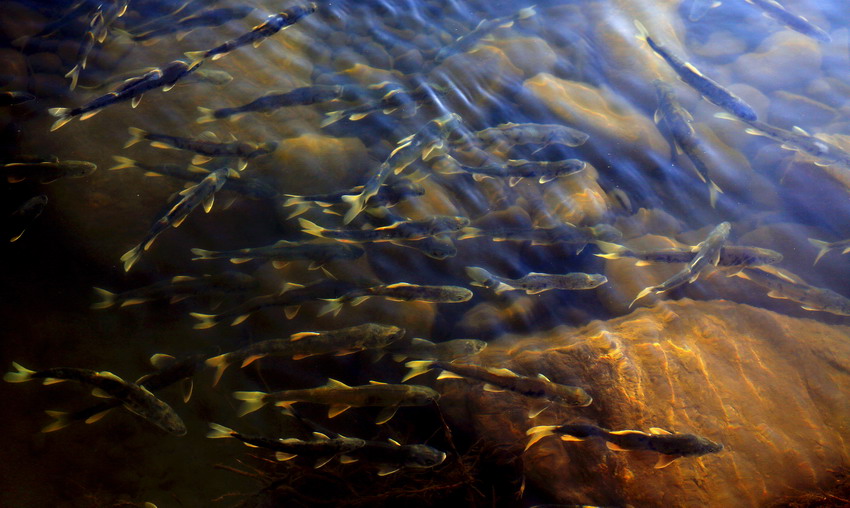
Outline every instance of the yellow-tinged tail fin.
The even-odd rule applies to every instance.
[[[265,398],[267,394],[263,392],[238,391],[233,393],[233,397],[243,402],[237,413],[241,417],[253,412],[263,407],[266,403]]]
[[[434,362],[425,360],[419,361],[410,361],[405,363],[405,366],[411,370],[403,377],[402,382],[406,382],[406,381],[422,374],[426,373],[431,370],[433,363]]]
[[[42,428],[41,433],[47,433],[59,430],[66,427],[71,424],[71,420],[69,416],[69,413],[60,411],[46,410],[45,413],[56,420]]]
[[[125,272],[128,272],[131,268],[140,258],[142,254],[142,245],[138,245],[133,248],[124,254],[120,259],[124,265]]]
[[[208,314],[194,313],[194,312],[189,314],[194,318],[199,320],[199,323],[197,323],[192,327],[195,329],[206,329],[214,327],[218,322],[218,316],[213,314],[213,315]]]
[[[234,437],[235,432],[231,429],[222,425],[216,423],[210,422],[209,424],[210,430],[207,434],[207,438],[215,439],[224,438],[230,438]]]
[[[554,430],[557,426],[550,425],[548,426],[536,426],[528,429],[526,433],[530,438],[526,445],[525,450],[527,450],[533,445],[541,439],[547,436],[554,434]]]
[[[4,381],[12,383],[19,383],[28,381],[32,379],[32,374],[35,374],[35,371],[30,370],[26,368],[15,362],[11,363],[16,371],[17,372],[9,372],[4,375]]]
[[[201,116],[197,118],[196,122],[200,124],[208,123],[215,121],[214,110],[210,108],[200,107],[200,105],[197,109],[201,114]]]
[[[111,171],[114,170],[119,170],[128,168],[137,167],[137,162],[133,160],[126,157],[120,156],[113,156],[113,158],[118,164],[108,169]]]
[[[103,309],[111,307],[115,304],[115,300],[116,294],[104,289],[95,287],[93,288],[97,296],[101,298],[101,301],[95,303],[90,306],[90,308],[95,309]]]
[[[124,148],[130,147],[143,140],[145,135],[148,134],[144,130],[134,127],[129,127],[128,131],[131,136],[129,140],[125,143]]]
[[[817,255],[813,264],[817,264],[818,261],[828,252],[834,248],[831,243],[811,238],[807,240],[816,248],[820,249]]]
[[[230,364],[227,360],[227,354],[222,354],[205,360],[205,365],[216,368],[216,371],[214,375],[213,386],[216,386],[222,376],[224,372]]]
[[[324,229],[320,226],[304,218],[299,218],[299,224],[303,229],[304,233],[308,234],[322,238]]]

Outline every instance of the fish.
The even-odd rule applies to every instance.
[[[379,465],[378,476],[385,476],[406,468],[413,469],[425,469],[434,467],[442,463],[446,457],[446,453],[424,444],[413,444],[403,445],[393,440],[386,443],[377,441],[367,441],[365,446],[356,449],[340,457],[341,463],[350,463],[358,461]]]
[[[179,149],[193,152],[197,154],[192,160],[193,165],[205,163],[215,157],[236,157],[240,158],[239,170],[243,170],[247,165],[247,160],[263,155],[267,155],[277,149],[278,144],[274,142],[266,142],[260,143],[239,141],[234,138],[229,142],[219,142],[216,135],[208,131],[202,134],[200,139],[175,136],[148,132],[131,126],[129,130],[131,137],[123,148],[129,147],[143,140],[151,141],[151,146],[156,148],[173,149]]]
[[[116,306],[125,307],[158,300],[168,300],[172,304],[188,298],[203,296],[218,296],[228,294],[239,294],[258,287],[258,281],[253,277],[245,273],[230,271],[225,271],[217,273],[198,276],[190,276],[180,275],[149,285],[115,294],[105,289],[95,287],[94,289],[100,301],[91,305],[91,309],[104,309]]]
[[[645,41],[656,54],[666,61],[681,79],[704,97],[708,101],[724,109],[730,113],[742,119],[752,121],[757,120],[757,115],[753,108],[741,99],[711,79],[705,76],[690,63],[685,62],[652,39],[645,28],[639,21],[635,20],[635,25],[638,31],[637,39]]]
[[[222,375],[229,365],[237,363],[243,368],[257,360],[271,355],[289,357],[295,361],[312,356],[324,354],[334,354],[341,356],[369,349],[381,350],[402,338],[406,331],[402,328],[374,323],[367,323],[359,325],[330,331],[312,332],[302,332],[293,334],[287,339],[274,339],[257,342],[241,349],[209,358],[205,362],[207,366],[216,369],[213,385],[217,384]]]
[[[447,89],[430,83],[424,83],[411,90],[399,83],[385,81],[380,83],[367,86],[361,93],[360,97],[350,97],[345,100],[356,100],[359,104],[344,109],[327,112],[319,127],[325,128],[345,118],[353,122],[361,120],[376,112],[381,112],[386,115],[392,114],[401,109],[403,117],[413,117],[424,102],[433,100],[432,94],[445,95],[448,91]],[[381,95],[378,97],[370,97],[371,92]]]
[[[223,251],[213,251],[194,248],[190,250],[195,256],[193,260],[229,259],[231,263],[239,264],[256,259],[271,260],[275,268],[282,268],[294,260],[306,260],[311,261],[309,269],[316,269],[334,259],[345,259],[352,260],[357,259],[363,255],[364,251],[361,247],[355,245],[336,242],[296,242],[281,240],[273,244],[266,246]]]
[[[150,357],[151,364],[159,370],[144,376],[137,380],[136,384],[151,392],[160,390],[179,382],[183,393],[183,402],[188,402],[191,397],[193,390],[192,378],[199,367],[203,365],[205,354],[196,354],[179,359],[163,354],[156,354]],[[47,414],[56,420],[42,429],[43,433],[56,431],[66,427],[76,422],[94,423],[102,418],[114,408],[122,405],[121,400],[111,399],[72,413],[47,410]]]
[[[269,37],[299,21],[317,10],[317,6],[313,1],[300,5],[296,5],[288,9],[269,16],[262,24],[256,26],[250,31],[236,38],[227,41],[215,47],[205,51],[188,52],[184,54],[195,63],[207,59],[216,60],[239,48],[250,44],[256,47]]]
[[[654,263],[690,263],[697,253],[689,249],[668,249],[656,251],[641,252],[633,251],[626,247],[608,242],[597,241],[596,245],[603,251],[602,255],[598,253],[594,255],[606,259],[616,259],[631,258],[636,259],[636,266],[644,266]],[[717,267],[751,267],[776,264],[782,261],[783,257],[781,253],[769,249],[747,246],[724,245],[721,249]]]
[[[475,227],[465,227],[457,239],[462,240],[477,238],[488,238],[493,241],[499,242],[506,241],[530,241],[532,246],[553,245],[564,243],[571,243],[583,245],[600,241],[616,242],[622,239],[622,233],[611,225],[601,224],[591,227],[578,227],[567,223],[548,228],[506,227],[483,229]]]
[[[475,339],[456,339],[435,343],[429,340],[420,338],[412,338],[408,340],[396,341],[383,349],[392,355],[393,359],[400,362],[406,359],[425,360],[436,360],[448,362],[476,355],[487,347],[487,342]]]
[[[234,107],[215,109],[200,107],[198,109],[202,116],[197,119],[197,123],[207,123],[215,120],[229,118],[236,120],[249,112],[269,112],[285,107],[309,105],[339,100],[357,100],[363,93],[360,88],[349,85],[314,85],[298,88],[282,93],[273,93],[265,95],[255,100],[240,106]]]
[[[179,42],[188,32],[197,28],[221,26],[227,22],[244,18],[253,12],[254,8],[250,6],[237,6],[235,7],[229,7],[205,10],[197,14],[187,16],[176,21],[142,33],[131,35],[132,40],[139,42],[147,41],[177,32],[185,32],[176,37]]]
[[[29,179],[37,179],[38,183],[47,184],[62,178],[80,178],[90,175],[98,168],[94,163],[84,161],[51,159],[47,160],[41,160],[36,157],[30,160],[6,163],[0,166],[8,183],[17,183]]]
[[[457,256],[457,250],[450,236],[446,234],[441,234],[435,236],[411,241],[405,240],[393,242],[396,246],[411,248],[420,252],[433,259],[442,260]]]
[[[828,242],[811,238],[807,240],[815,247],[819,249],[818,253],[813,264],[815,264],[827,253],[832,250],[838,249],[842,249],[842,254],[847,254],[850,250],[850,239],[833,242]]]
[[[800,304],[804,310],[825,312],[842,316],[850,316],[850,299],[827,288],[821,288],[809,285],[797,277],[788,275],[781,271],[772,272],[766,271],[762,268],[754,268],[731,274],[750,281],[768,289],[767,295],[772,298],[790,300]]]
[[[86,68],[88,58],[96,43],[97,35],[102,29],[103,25],[102,19],[97,13],[91,22],[91,29],[85,33],[79,46],[76,59],[76,63],[69,72],[65,74],[64,78],[68,78],[72,81],[69,86],[70,90],[74,90],[77,84],[81,71]]]
[[[0,94],[0,107],[11,106],[17,105],[35,100],[35,96],[26,92],[16,91],[2,91]]]
[[[684,268],[657,286],[650,286],[641,291],[631,303],[630,308],[637,301],[649,294],[660,294],[696,280],[703,269],[710,265],[717,266],[719,262],[721,252],[731,230],[731,225],[727,222],[723,222],[711,231],[704,241],[692,248],[695,254]]]
[[[401,382],[403,382],[436,368],[443,371],[436,379],[465,378],[485,383],[484,390],[492,392],[511,391],[536,400],[528,412],[528,417],[533,418],[549,407],[550,403],[575,407],[586,407],[592,403],[593,399],[583,388],[554,383],[541,373],[534,377],[520,375],[506,368],[485,367],[470,364],[452,363],[434,360],[417,360],[404,363],[410,370]]]
[[[400,282],[392,284],[372,286],[355,289],[337,298],[325,299],[328,303],[319,311],[319,316],[329,313],[338,314],[345,303],[349,302],[353,306],[357,306],[369,298],[382,297],[392,301],[413,301],[427,303],[460,303],[470,300],[473,295],[471,291],[465,288],[457,286],[446,286],[420,285]]]
[[[424,186],[406,179],[399,179],[381,185],[375,195],[368,199],[366,206],[367,211],[379,207],[391,207],[398,203],[411,197],[421,196],[425,194]],[[326,209],[343,203],[343,196],[351,191],[340,191],[334,193],[311,195],[285,195],[287,198],[283,205],[285,207],[296,207],[286,219],[294,218],[306,212],[312,207],[317,206]],[[362,190],[362,187],[354,187],[353,191]]]
[[[472,285],[489,288],[498,294],[508,291],[520,290],[528,294],[537,294],[554,289],[563,290],[582,290],[593,289],[607,282],[607,278],[599,274],[590,274],[577,272],[565,274],[550,274],[534,272],[529,273],[518,279],[513,279],[497,276],[480,267],[466,267],[466,273],[473,280]]]
[[[179,84],[200,83],[208,83],[219,86],[227,84],[233,80],[233,76],[228,72],[221,70],[197,68],[192,73],[180,80]],[[151,72],[157,70],[157,67],[145,67],[113,75],[101,82],[88,86],[79,86],[83,89],[93,91],[97,91],[113,87],[120,83],[122,84]]]
[[[483,20],[471,31],[458,38],[448,45],[440,49],[434,57],[431,65],[436,66],[450,56],[459,53],[466,52],[471,49],[481,40],[497,28],[506,28],[510,27],[517,21],[529,18],[536,14],[535,5],[521,9],[512,15],[496,18]]]
[[[228,168],[222,168],[211,173],[197,184],[185,189],[179,193],[180,199],[175,202],[169,210],[153,224],[147,234],[140,243],[120,257],[126,272],[140,259],[143,251],[147,251],[159,235],[170,227],[178,227],[193,210],[203,203],[204,210],[208,213],[212,208],[215,194],[224,184],[228,176],[233,177],[238,177],[238,172]]]
[[[493,127],[474,132],[474,137],[481,143],[488,145],[489,150],[509,148],[518,145],[534,144],[541,145],[541,149],[553,144],[558,144],[570,147],[582,146],[589,138],[588,134],[577,129],[558,124],[512,123],[504,123]]]
[[[253,448],[260,448],[274,451],[276,460],[281,461],[289,460],[299,456],[317,458],[315,468],[321,467],[338,455],[352,452],[365,446],[367,442],[363,439],[340,436],[331,438],[324,434],[317,432],[313,432],[313,439],[306,440],[295,438],[271,438],[241,434],[227,427],[214,423],[209,423],[210,430],[207,435],[208,438],[218,439],[223,438],[234,438]]]
[[[371,381],[369,385],[350,386],[331,378],[327,384],[316,388],[278,391],[273,393],[238,391],[233,394],[236,399],[242,401],[242,405],[238,411],[239,416],[243,416],[259,409],[269,403],[284,407],[290,407],[293,403],[306,402],[329,405],[328,417],[333,418],[353,407],[383,407],[376,420],[376,424],[384,424],[395,415],[399,407],[427,405],[438,401],[440,393],[428,387],[415,385],[393,384]]]
[[[345,229],[341,230],[325,229],[303,218],[298,220],[305,233],[322,238],[331,239],[347,243],[393,242],[400,240],[418,240],[439,235],[445,233],[456,232],[469,225],[469,219],[464,217],[442,216],[434,216],[425,220],[409,220],[396,222],[387,226],[370,229]]]
[[[777,1],[773,0],[745,0],[749,3],[762,9],[764,14],[791,29],[816,40],[824,44],[830,43],[832,39],[829,34],[819,27],[811,23],[804,17],[795,14],[789,11]]]
[[[695,457],[719,452],[723,449],[723,445],[693,434],[679,433],[672,433],[663,429],[652,427],[649,433],[635,430],[627,430],[613,431],[590,424],[569,424],[557,426],[553,425],[531,427],[526,434],[531,436],[526,449],[544,437],[551,435],[559,435],[563,441],[582,441],[594,437],[603,439],[611,451],[651,451],[660,454],[655,468],[659,469],[667,466],[675,460],[682,457]]]
[[[576,159],[570,159],[555,161],[530,161],[522,159],[511,159],[502,164],[490,164],[482,166],[470,166],[458,163],[449,163],[449,168],[458,168],[449,172],[454,173],[470,173],[476,181],[481,181],[485,178],[508,178],[510,186],[515,186],[524,178],[537,178],[539,183],[543,184],[560,177],[573,175],[583,171],[586,166],[586,162]],[[446,173],[446,167],[439,171]]]
[[[14,372],[9,372],[4,375],[4,380],[11,383],[19,383],[41,378],[45,384],[53,384],[71,380],[86,384],[94,387],[93,395],[104,398],[113,398],[119,401],[126,409],[170,434],[181,436],[186,434],[186,428],[182,420],[170,406],[156,397],[144,387],[123,380],[111,372],[74,368],[56,368],[34,371],[13,362]]]
[[[176,60],[161,68],[157,68],[144,74],[127,80],[120,86],[114,90],[97,97],[81,106],[74,108],[51,108],[47,111],[57,119],[51,127],[50,132],[55,131],[77,117],[82,121],[89,119],[108,106],[127,101],[131,101],[132,108],[138,106],[144,93],[159,88],[167,91],[174,87],[178,81],[188,76],[199,68],[201,62],[190,63],[180,60]]]
[[[113,160],[119,163],[108,170],[118,170],[133,168],[144,171],[145,176],[153,177],[166,176],[190,182],[200,182],[212,171],[193,165],[162,164],[152,165],[140,162],[121,156],[113,156]],[[240,178],[227,178],[221,190],[234,192],[253,199],[277,199],[282,196],[276,189],[264,181],[258,178],[245,177],[240,175]]]
[[[718,194],[724,192],[711,178],[708,165],[704,159],[705,151],[691,124],[692,118],[691,114],[681,106],[672,87],[662,80],[654,80],[653,85],[655,86],[658,106],[653,119],[658,123],[663,120],[668,129],[674,145],[680,152],[684,152],[691,161],[700,180],[708,186],[710,205],[715,207]]]
[[[692,0],[688,18],[691,21],[699,21],[709,10],[719,6],[723,3],[718,0]]]
[[[47,204],[48,200],[46,195],[42,194],[33,197],[24,202],[17,210],[10,215],[7,221],[10,238],[10,242],[14,242],[18,240],[32,223],[36,219],[40,216]]]

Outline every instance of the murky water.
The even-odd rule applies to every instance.
[[[161,416],[116,409],[89,423],[77,412],[101,403],[86,382],[2,384],[6,445],[0,469],[1,506],[434,506],[532,506],[547,503],[638,506],[846,506],[850,411],[849,287],[843,241],[850,236],[848,109],[850,66],[848,11],[841,2],[728,0],[712,7],[701,1],[340,1],[295,2],[85,1],[78,3],[5,1],[0,19],[0,85],[14,105],[0,106],[6,226],[12,241],[5,250],[2,360],[37,371],[61,366],[111,372],[128,382],[192,358],[155,396],[172,407],[188,431],[181,437],[157,428]],[[318,388],[335,379],[350,386],[401,382],[416,361],[437,360],[433,371],[404,384],[436,388],[440,401],[353,403],[292,400],[295,417],[270,404],[250,413],[232,393]],[[314,441],[342,436],[370,441],[354,451],[299,451],[293,459],[231,439],[207,439],[212,422],[246,436]],[[352,336],[312,350],[326,336],[300,335],[270,356],[243,350],[257,342],[370,323],[401,327],[405,338],[373,348]],[[446,459],[397,458],[390,440]],[[221,49],[263,23],[286,25]],[[88,161],[98,169],[70,175],[62,161]],[[274,245],[278,252],[237,251]],[[436,379],[454,369],[461,379]]]

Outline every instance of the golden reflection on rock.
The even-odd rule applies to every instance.
[[[268,161],[264,164],[261,174],[273,181],[276,187],[286,193],[301,194],[332,192],[341,188],[351,187],[358,184],[362,176],[371,166],[367,151],[361,140],[357,138],[337,138],[316,134],[305,134],[298,137],[281,140],[275,153],[270,156],[274,163]]]

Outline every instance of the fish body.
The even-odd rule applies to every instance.
[[[408,198],[424,195],[425,191],[423,186],[407,179],[400,179],[389,183],[382,184],[375,195],[369,198],[366,203],[366,209],[381,207],[391,207]],[[314,206],[327,208],[344,203],[343,196],[348,195],[352,191],[341,191],[333,193],[314,195],[286,195],[288,199],[284,203],[284,207],[295,206],[294,210],[287,218],[293,218],[305,212]],[[362,187],[355,187],[354,191],[362,190]]]
[[[472,292],[465,288],[457,286],[446,286],[420,285],[402,282],[386,285],[381,285],[356,289],[334,299],[328,299],[328,304],[321,310],[319,316],[331,312],[337,315],[344,303],[349,302],[354,306],[358,305],[367,299],[375,297],[382,297],[392,301],[413,301],[427,303],[459,303],[467,301],[473,297]]]
[[[693,434],[677,433],[671,433],[662,429],[652,428],[650,433],[634,430],[611,431],[591,424],[570,424],[558,426],[540,426],[531,428],[527,432],[531,437],[526,449],[543,437],[550,435],[559,435],[564,441],[581,441],[591,438],[600,438],[607,442],[609,449],[617,451],[649,451],[661,454],[655,468],[662,468],[681,457],[695,457],[718,452],[723,449],[723,445]]]
[[[151,142],[152,146],[160,148],[174,148],[193,152],[203,157],[192,161],[194,163],[202,163],[214,157],[237,157],[245,161],[258,156],[269,154],[277,148],[277,143],[273,142],[260,143],[236,141],[222,142],[152,133],[131,127],[129,131],[132,138],[125,144],[125,148],[131,146],[141,140],[147,140]]]
[[[97,169],[97,165],[85,161],[63,160],[34,160],[32,161],[7,163],[2,165],[3,174],[9,183],[15,183],[29,179],[37,179],[39,183],[46,184],[62,178],[79,178],[87,176]]]
[[[743,119],[752,121],[757,119],[757,115],[752,107],[711,79],[705,76],[692,65],[680,59],[650,37],[644,26],[635,20],[635,24],[639,31],[638,38],[644,40],[656,54],[666,61],[669,65],[683,81],[694,89],[710,102]]]
[[[252,12],[255,8],[248,6],[239,6],[235,7],[231,7],[211,9],[193,15],[187,16],[175,22],[167,24],[149,31],[132,36],[133,41],[141,42],[177,32],[191,30],[196,28],[220,26],[230,21],[244,18]]]
[[[407,341],[397,341],[384,349],[398,361],[403,359],[452,361],[476,355],[486,348],[487,343],[483,341],[474,339],[456,339],[435,343],[426,339],[414,338]]]
[[[421,469],[431,468],[440,464],[447,458],[445,452],[423,444],[402,445],[395,442],[386,443],[375,441],[367,441],[366,445],[347,453],[340,459],[346,462],[357,461],[379,465],[378,476],[385,476],[404,468]]]
[[[812,286],[800,281],[793,281],[761,269],[747,269],[734,275],[751,281],[769,290],[767,294],[770,298],[786,299],[796,302],[805,310],[826,312],[837,315],[850,316],[850,299],[829,289]]]
[[[174,303],[190,297],[205,296],[217,296],[229,294],[238,294],[246,292],[257,287],[258,283],[255,278],[247,274],[239,272],[226,271],[213,274],[206,274],[199,277],[193,276],[178,276],[146,286],[116,294],[100,288],[94,288],[101,300],[90,307],[94,309],[104,309],[116,305],[124,307],[157,300],[169,300]]]
[[[399,327],[370,323],[324,332],[306,332],[294,334],[289,339],[275,339],[258,342],[238,350],[207,359],[206,364],[217,369],[214,382],[217,383],[226,368],[231,364],[240,363],[243,368],[258,359],[268,356],[285,356],[296,360],[316,355],[327,354],[345,355],[369,349],[383,349],[402,338],[405,331]]]
[[[777,1],[773,0],[747,0],[747,2],[762,9],[765,14],[791,29],[825,44],[831,43],[831,38],[829,34],[806,19],[789,11]]]
[[[596,241],[617,241],[622,238],[622,234],[617,229],[605,224],[589,227],[579,227],[568,224],[547,228],[502,228],[484,229],[469,227],[463,229],[459,240],[485,237],[497,242],[506,241],[529,241],[534,245],[553,245],[561,243],[572,243],[584,245]]]
[[[324,229],[304,219],[298,220],[305,232],[318,237],[338,240],[342,242],[357,243],[380,242],[390,242],[398,240],[419,240],[445,233],[456,232],[469,225],[469,220],[463,217],[441,216],[436,216],[429,219],[416,221],[400,221],[387,226],[370,229],[352,229],[338,230]]]
[[[512,123],[505,123],[494,127],[475,132],[474,136],[482,143],[493,147],[498,145],[509,146],[532,144],[537,144],[545,146],[556,144],[572,147],[582,146],[587,140],[590,135],[576,129],[563,125],[554,124]]]
[[[12,213],[7,222],[8,224],[7,228],[9,232],[10,242],[14,242],[18,240],[33,221],[38,218],[45,208],[48,201],[47,196],[42,194],[31,198],[21,205],[16,211]]]
[[[216,85],[223,85],[232,81],[233,76],[226,71],[210,69],[197,68],[181,80],[182,83],[210,83]],[[89,86],[81,86],[81,88],[94,91],[100,90],[112,87],[120,83],[119,89],[124,87],[127,82],[135,79],[157,69],[156,67],[146,67],[114,75],[102,82]]]
[[[209,438],[234,438],[251,447],[260,448],[274,451],[277,460],[282,461],[289,460],[297,456],[317,458],[317,468],[325,464],[331,459],[339,454],[350,453],[367,445],[365,440],[341,436],[330,438],[322,434],[315,433],[315,439],[306,440],[294,438],[271,438],[241,434],[226,427],[213,423],[209,423],[211,429],[207,436]]]
[[[326,117],[320,124],[321,127],[326,127],[342,119],[347,119],[351,121],[359,121],[376,112],[381,112],[385,114],[391,114],[400,110],[405,117],[413,117],[422,103],[432,99],[432,93],[445,94],[445,90],[434,85],[421,85],[411,90],[398,83],[390,82],[384,82],[367,87],[358,97],[352,94],[344,100],[351,100],[360,102],[360,104],[340,110],[327,112]],[[379,97],[369,97],[371,91],[378,93]]]
[[[210,174],[197,184],[184,190],[180,194],[180,199],[161,217],[155,222],[140,244],[136,246],[122,256],[121,260],[124,264],[125,272],[129,270],[141,256],[143,251],[149,249],[159,234],[171,227],[178,227],[193,210],[203,203],[205,211],[209,212],[212,207],[215,193],[223,187],[229,172],[236,173],[232,169],[222,168]]]
[[[514,186],[521,178],[537,178],[540,183],[546,183],[559,177],[572,175],[585,170],[586,162],[576,159],[569,159],[557,161],[531,161],[520,159],[506,161],[504,164],[496,164],[481,166],[471,166],[459,164],[457,166],[460,170],[472,174],[476,180],[484,177],[501,178],[509,178]]]
[[[229,259],[233,263],[237,264],[255,259],[262,259],[271,260],[279,267],[293,260],[310,260],[312,267],[317,268],[333,259],[357,259],[364,253],[363,249],[355,245],[336,242],[293,242],[282,240],[272,245],[224,251],[211,251],[199,249],[192,249],[192,253],[196,255],[195,260]]]
[[[578,272],[566,274],[551,274],[531,272],[518,279],[512,279],[494,275],[481,267],[467,267],[466,271],[475,285],[489,288],[498,294],[507,291],[521,290],[529,294],[537,294],[551,290],[582,290],[593,289],[607,282],[607,278],[603,275],[582,273]]]
[[[16,372],[9,372],[4,376],[4,380],[15,383],[28,381],[34,379],[43,379],[46,385],[64,381],[75,381],[95,387],[96,394],[116,399],[127,409],[160,428],[174,435],[183,435],[187,432],[185,426],[180,418],[169,405],[157,398],[145,388],[133,383],[126,382],[111,372],[72,368],[55,368],[38,371],[31,371],[15,363]]]
[[[595,256],[611,259],[635,258],[640,266],[651,263],[690,263],[697,253],[689,249],[670,249],[657,251],[637,252],[619,245],[603,242],[596,242],[604,252]],[[717,266],[722,267],[750,267],[777,264],[782,261],[783,257],[780,253],[769,249],[755,247],[726,245],[721,248]]]
[[[205,115],[198,119],[198,123],[203,123],[217,119],[221,119],[252,112],[269,112],[285,107],[309,105],[337,100],[356,100],[360,95],[357,91],[361,88],[343,85],[314,85],[294,89],[288,92],[269,94],[240,106],[228,108],[221,108],[216,110],[200,109]]]
[[[458,251],[451,238],[446,233],[432,237],[427,237],[419,240],[405,241],[399,241],[394,243],[394,245],[411,248],[420,252],[433,259],[441,260],[456,256]]]
[[[437,65],[450,56],[459,53],[466,52],[471,49],[482,39],[498,28],[506,28],[512,26],[517,20],[526,19],[537,14],[533,6],[519,10],[517,13],[507,16],[483,20],[471,31],[457,39],[448,45],[440,49],[434,57],[433,65]]]
[[[2,91],[0,94],[0,107],[17,105],[31,101],[35,99],[35,96],[25,92],[15,91]]]

